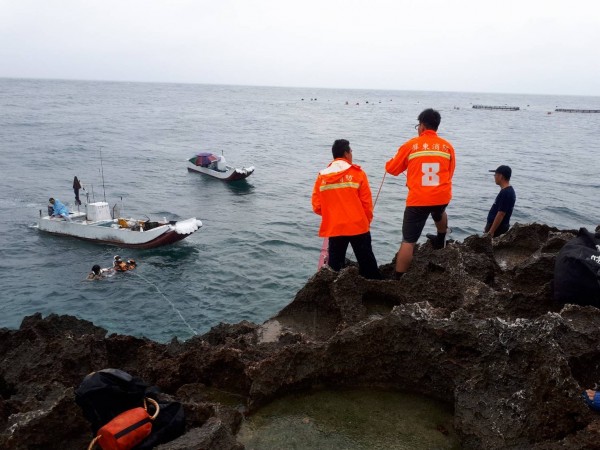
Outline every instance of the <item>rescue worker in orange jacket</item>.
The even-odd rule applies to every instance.
[[[358,262],[360,275],[366,278],[375,279],[381,279],[382,277],[372,250],[370,230],[370,223],[373,218],[373,206],[370,188],[366,174],[358,165],[352,163],[352,151],[348,140],[340,139],[335,141],[332,147],[333,161],[324,169],[320,171],[315,182],[312,195],[312,205],[314,212],[322,217],[318,236],[329,238],[329,255],[328,264],[333,270],[338,271],[343,267],[348,243],[352,246]]]
[[[385,164],[386,171],[395,176],[407,170],[407,186],[409,190],[404,213],[402,229],[403,239],[396,258],[396,279],[400,278],[410,267],[413,257],[414,247],[420,236],[430,213],[436,225],[437,235],[427,234],[435,249],[444,248],[448,224],[446,208],[452,197],[452,180],[456,163],[454,150],[451,144],[437,135],[437,130],[441,121],[441,116],[437,110],[427,109],[420,113],[417,126],[418,136],[409,140],[400,147],[394,157]]]

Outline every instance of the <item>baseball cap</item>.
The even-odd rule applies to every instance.
[[[501,174],[502,175],[508,180],[511,178],[512,172],[511,168],[509,166],[505,165],[500,165],[497,169],[493,170],[489,170],[489,172]]]

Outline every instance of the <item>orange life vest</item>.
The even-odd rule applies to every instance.
[[[130,268],[128,264],[121,260],[122,261],[115,262],[114,269],[117,271],[123,272],[129,270]]]

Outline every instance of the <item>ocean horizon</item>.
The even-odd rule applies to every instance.
[[[0,80],[27,81],[44,81],[106,83],[160,84],[177,85],[204,86],[209,87],[214,86],[218,86],[240,88],[261,88],[284,89],[298,89],[335,90],[358,91],[383,92],[437,93],[464,94],[470,95],[479,94],[529,96],[533,97],[538,96],[545,97],[552,96],[556,97],[595,98],[600,98],[600,95],[591,95],[560,93],[542,93],[520,92],[490,91],[437,90],[425,90],[386,88],[354,87],[338,87],[277,85],[259,84],[255,85],[237,84],[226,84],[203,82],[168,81],[134,80],[99,79],[67,78],[42,78],[20,77],[0,77]]]

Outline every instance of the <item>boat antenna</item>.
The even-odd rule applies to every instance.
[[[102,184],[103,188],[104,202],[106,202],[105,187],[105,185],[103,173],[103,163],[101,149],[103,147],[100,147],[100,152],[101,170]]]

